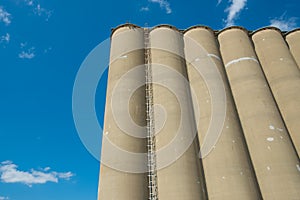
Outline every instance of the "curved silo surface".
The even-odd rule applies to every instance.
[[[251,42],[246,31],[238,27],[234,27],[223,30],[218,36],[221,54],[225,65],[227,75],[241,123],[252,162],[263,199],[297,199],[300,195],[300,174],[297,168],[299,160],[291,142],[287,131],[282,120],[273,97],[256,56]]]
[[[154,114],[155,128],[158,132],[156,136],[157,162],[158,167],[157,172],[157,178],[158,198],[161,200],[183,200],[196,200],[203,199],[203,190],[199,167],[199,160],[197,156],[197,150],[195,138],[191,138],[193,132],[195,134],[194,121],[192,113],[191,101],[188,90],[188,86],[184,81],[186,78],[186,69],[183,51],[183,36],[175,28],[164,25],[154,28],[150,33],[151,54],[152,66],[152,76],[154,82],[153,89]],[[174,161],[165,166],[164,163],[170,159]],[[166,116],[166,120],[164,124],[160,123],[163,121],[162,116]],[[180,153],[186,146],[188,151],[184,151],[182,156]],[[188,139],[192,139],[192,145],[187,144]],[[159,152],[169,149],[167,153],[161,154]],[[163,108],[157,107],[160,103]]]
[[[288,43],[290,51],[294,58],[297,64],[299,69],[300,69],[300,29],[297,29],[292,31],[288,33],[287,32],[286,38],[286,42]]]
[[[296,63],[288,48],[288,47],[279,29],[271,28],[266,28],[255,32],[252,36],[253,44],[254,42],[255,49],[265,75],[268,81],[273,94],[285,123],[299,156],[300,154],[300,125],[299,121],[300,117],[300,72]],[[280,131],[276,126],[274,132]]]
[[[221,131],[221,134],[213,150],[206,156],[202,160],[206,182],[207,191],[209,199],[217,200],[230,199],[259,199],[261,198],[255,175],[252,167],[247,148],[237,114],[221,59],[214,32],[206,27],[195,27],[188,30],[184,35],[185,41],[185,51],[186,57],[191,59],[192,63],[187,63],[188,76],[192,87],[196,95],[197,99],[193,99],[194,103],[199,104],[200,114],[198,125],[198,135],[200,146],[201,147],[207,134],[208,128],[212,115],[211,97],[206,84],[204,80],[196,69],[197,66],[203,69],[207,67],[211,68],[216,67],[216,74],[209,74],[210,81],[216,82],[216,78],[220,73],[226,94],[226,115],[225,122]],[[201,47],[190,45],[190,41],[196,42]],[[217,104],[222,104],[222,102],[218,102]],[[199,50],[203,47],[203,51]],[[224,101],[220,98],[219,101]]]
[[[130,80],[126,80],[122,83],[118,82],[124,75],[137,66],[144,64],[144,37],[143,30],[133,25],[123,25],[113,31],[111,39],[111,49],[110,62],[108,77],[104,123],[104,131],[102,145],[102,155],[101,159],[108,159],[112,165],[108,166],[101,163],[100,170],[100,181],[99,186],[98,199],[105,200],[117,199],[128,200],[148,199],[147,182],[147,177],[146,173],[131,173],[118,170],[118,167],[122,167],[127,165],[132,160],[128,157],[125,163],[117,155],[113,155],[107,141],[111,141],[115,146],[125,151],[139,153],[146,153],[146,140],[132,136],[122,125],[122,121],[131,118],[133,122],[140,126],[145,126],[145,88],[141,87],[132,94],[129,100],[129,106],[126,101],[129,99],[123,98],[132,93],[131,89],[134,83],[130,82]],[[136,78],[141,82],[145,82],[145,75],[144,70],[137,71]],[[123,115],[124,108],[128,108],[130,115]],[[118,122],[114,115],[122,115]],[[116,102],[112,108],[112,98]],[[140,135],[146,135],[146,132],[141,132]],[[118,87],[118,93],[113,91]],[[143,159],[140,163],[146,162]]]

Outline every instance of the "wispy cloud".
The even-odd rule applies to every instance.
[[[20,47],[23,48],[27,46],[27,42],[22,43],[24,42],[20,43]]]
[[[0,196],[0,200],[9,200],[9,198],[7,197]]]
[[[9,25],[11,22],[11,14],[6,11],[1,5],[0,8],[0,22],[2,22],[7,25]]]
[[[218,6],[222,1],[223,0],[218,0],[217,5]]]
[[[170,4],[167,0],[147,0],[151,3],[158,3],[160,6],[160,8],[165,10],[167,14],[171,14],[172,12],[172,10]]]
[[[27,42],[23,42],[21,43],[20,44],[21,51],[18,55],[19,58],[24,59],[32,59],[36,56],[35,51],[35,47],[31,46],[32,47],[28,47],[28,43]]]
[[[65,180],[69,180],[70,178],[74,176],[75,175],[71,172],[62,173],[53,171],[45,172],[32,169],[29,171],[24,171],[18,170],[18,166],[13,163],[10,161],[5,161],[0,164],[0,180],[5,183],[22,183],[27,185],[31,187],[34,184],[44,184],[48,182],[52,182],[57,183],[59,182],[59,179]]]
[[[68,172],[64,173],[55,173],[56,176],[61,179],[70,180],[70,178],[74,176],[72,172]]]
[[[51,45],[50,47],[49,47],[45,49],[44,50],[44,54],[45,54],[49,53],[52,49]]]
[[[225,13],[226,12],[228,13],[227,18],[225,21],[226,23],[226,27],[229,26],[231,26],[235,24],[235,21],[238,16],[239,13],[245,8],[247,1],[248,0],[229,0],[229,3],[231,3],[229,7],[225,9]]]
[[[140,10],[140,11],[145,12],[149,11],[150,10],[149,7],[142,7]]]
[[[48,171],[52,168],[49,167],[46,167],[42,170],[47,171]]]
[[[34,53],[35,47],[32,47],[26,50],[23,50],[20,52],[18,56],[20,57],[18,58],[25,59],[33,59],[35,56],[35,51]]]
[[[0,43],[4,43],[8,44],[10,41],[10,35],[11,34],[7,33],[6,34],[0,37]]]
[[[41,4],[34,0],[24,0],[25,4],[28,6],[32,7],[33,9],[34,14],[36,14],[36,15],[45,17],[45,19],[47,22],[52,15],[53,13],[54,12],[42,7]]]
[[[24,0],[25,3],[29,6],[30,6],[34,5],[34,1],[32,0]]]
[[[270,22],[270,26],[273,26],[278,28],[282,30],[283,31],[288,31],[294,29],[298,27],[297,22],[298,18],[294,17],[287,18],[285,15],[287,14],[285,12],[283,15],[278,18],[271,19]]]
[[[52,15],[53,11],[50,11],[44,8],[42,8],[40,4],[37,4],[34,10],[35,14],[37,14],[39,16],[45,16],[46,18],[46,20],[47,22]]]

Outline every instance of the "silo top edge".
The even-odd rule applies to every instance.
[[[214,34],[215,34],[214,30],[208,26],[202,25],[194,25],[196,26],[192,26],[183,31],[183,34],[185,34],[194,29],[200,28],[205,29],[209,31]]]
[[[300,33],[300,28],[297,28],[290,31],[288,31],[285,33],[285,37],[286,37],[290,34],[295,33],[293,32],[298,32],[299,31]]]
[[[282,33],[282,32],[279,28],[272,26],[267,26],[269,27],[264,27],[256,30],[251,33],[252,38],[255,34],[256,34],[263,31],[268,30],[274,30],[280,33],[281,35]]]
[[[227,27],[221,30],[216,34],[219,35],[226,31],[233,29],[238,29],[243,31],[247,34],[249,34],[249,31],[243,27],[239,26],[229,26],[231,27]]]
[[[181,30],[176,27],[172,25],[166,24],[160,24],[162,25],[158,25],[152,28],[150,28],[150,31],[152,31],[163,27],[171,29],[181,33],[185,34],[194,29],[201,28],[205,29],[211,32],[216,35],[219,35],[228,30],[235,29],[239,29],[252,36],[259,32],[266,30],[275,30],[279,32],[281,34],[285,36],[287,36],[292,33],[299,31],[300,31],[300,28],[297,28],[293,30],[289,31],[281,31],[279,28],[271,26],[261,28],[254,31],[250,31],[241,26],[233,26],[227,27],[223,29],[218,31],[214,31],[213,29],[208,26],[202,25],[195,25],[188,28],[184,30]],[[126,24],[122,24],[114,28],[112,28],[111,32],[111,36],[119,29],[126,27],[137,28],[143,28],[139,26],[131,23],[124,23]]]
[[[139,26],[134,24],[128,23],[124,24],[118,26],[114,28],[112,28],[111,33],[111,37],[118,29],[126,27],[138,28],[142,28]]]
[[[152,28],[151,31],[153,31],[159,28],[164,28],[162,27],[168,28],[174,30],[178,32],[182,32],[176,27],[168,24],[160,24],[162,25],[158,25]]]

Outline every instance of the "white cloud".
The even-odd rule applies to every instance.
[[[146,12],[150,10],[149,7],[143,7],[139,10],[141,11],[145,11]]]
[[[149,2],[154,3],[158,3],[160,6],[160,8],[165,10],[167,14],[171,14],[172,12],[172,8],[171,10],[170,3],[166,0],[148,0]]]
[[[222,1],[223,0],[218,0],[217,5],[218,6]]]
[[[0,164],[0,180],[5,183],[22,183],[27,185],[31,187],[34,184],[44,184],[48,182],[52,182],[57,183],[59,182],[59,179],[68,180],[73,176],[75,175],[71,172],[62,173],[53,171],[51,172],[38,171],[33,169],[29,171],[24,171],[18,170],[18,166],[13,163],[10,161],[5,161]]]
[[[270,21],[270,26],[273,26],[278,28],[282,30],[283,31],[287,31],[297,28],[297,22],[298,18],[295,17],[287,18],[283,15],[285,15],[284,13],[281,17],[272,19]]]
[[[230,0],[228,1],[232,4],[227,8],[226,7],[225,12],[229,12],[228,13],[226,21],[225,19],[226,25],[227,26],[225,27],[234,25],[235,21],[238,16],[239,13],[245,8],[247,1],[248,0]]]
[[[28,6],[32,7],[33,9],[34,14],[36,14],[36,15],[45,17],[45,18],[47,22],[52,15],[53,13],[53,11],[47,10],[48,9],[42,7],[41,4],[37,3],[37,1],[35,0],[24,0],[25,4]]]
[[[44,8],[42,8],[40,4],[37,4],[35,8],[34,9],[34,13],[38,15],[39,16],[44,16],[46,17],[46,21],[50,20],[49,19],[52,15],[52,11],[50,11]]]
[[[10,34],[9,33],[5,33],[7,34],[0,37],[0,43],[9,43],[10,41]]]
[[[26,0],[24,1],[28,6],[32,6],[34,3],[34,1],[32,0]]]
[[[7,197],[0,196],[0,200],[9,200],[9,198]]]
[[[30,52],[32,53],[30,53],[23,51],[20,53],[19,52],[19,56],[18,54],[19,58],[24,59],[33,59],[35,57],[35,53]]]
[[[27,42],[22,43],[24,42],[20,43],[21,51],[18,55],[19,58],[24,59],[32,59],[36,56],[35,51],[35,47],[29,47],[31,48],[26,47],[28,46]]]
[[[21,51],[18,56],[20,57],[18,58],[25,59],[31,59],[35,57],[35,51],[34,53],[35,48],[33,46],[32,48],[25,50]]]
[[[27,46],[27,42],[23,42],[25,43],[20,43],[21,48],[23,48]]]
[[[5,10],[4,9],[4,8],[0,6],[0,22],[2,22],[7,25],[9,25],[11,22],[11,14],[9,13]]]
[[[48,171],[52,168],[49,167],[46,167],[42,170],[47,171]]]
[[[71,177],[75,175],[72,174],[74,173],[68,172],[64,173],[56,173],[57,176],[62,179],[69,180],[70,180]]]
[[[13,163],[10,161],[4,161],[0,163],[3,165],[7,165]]]

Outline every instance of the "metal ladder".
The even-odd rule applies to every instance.
[[[147,133],[147,156],[148,178],[149,200],[158,200],[157,187],[156,161],[156,157],[155,136],[154,120],[153,103],[153,98],[152,77],[151,54],[150,44],[149,29],[150,28],[144,28],[145,55],[145,61],[146,83],[146,111]]]

